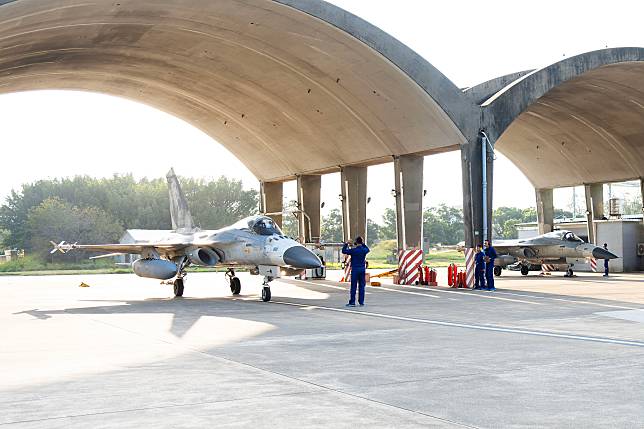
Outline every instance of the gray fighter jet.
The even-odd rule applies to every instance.
[[[265,303],[271,300],[270,282],[276,278],[300,274],[301,270],[321,267],[321,261],[313,252],[294,240],[285,236],[270,217],[259,215],[244,219],[231,226],[217,230],[201,230],[194,225],[186,200],[174,171],[171,169],[167,175],[173,232],[158,231],[158,239],[148,242],[132,244],[105,244],[51,243],[55,246],[51,253],[59,252],[63,253],[77,249],[92,252],[109,252],[104,257],[128,254],[138,254],[142,257],[131,264],[135,274],[142,277],[164,280],[175,279],[170,282],[174,287],[174,296],[183,296],[187,267],[191,265],[210,267],[228,267],[226,274],[232,294],[237,296],[241,290],[240,280],[235,274],[234,268],[244,267],[249,269],[251,274],[264,276],[262,299]]]
[[[574,258],[615,259],[619,257],[603,248],[590,243],[586,243],[572,232],[564,230],[559,230],[528,239],[496,241],[492,244],[499,256],[495,261],[494,274],[500,276],[504,267],[519,262],[522,275],[527,275],[531,265],[547,264],[565,267],[567,276],[573,276],[572,264],[567,263],[567,258]]]

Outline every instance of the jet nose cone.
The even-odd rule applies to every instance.
[[[607,250],[600,247],[595,247],[592,252],[592,254],[593,258],[598,259],[615,259],[619,257]]]
[[[283,259],[286,264],[292,267],[309,269],[321,267],[321,262],[315,254],[303,246],[295,246],[286,250],[283,255]]]

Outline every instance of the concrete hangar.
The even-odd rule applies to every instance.
[[[345,237],[366,233],[366,168],[377,163],[394,162],[399,247],[419,246],[422,238],[422,157],[450,150],[461,150],[466,244],[470,247],[491,235],[493,162],[483,151],[489,141],[523,171],[535,187],[541,233],[553,229],[552,188],[585,184],[588,220],[603,216],[603,183],[638,179],[644,189],[644,48],[605,49],[571,57],[543,69],[513,73],[462,91],[422,57],[386,33],[350,13],[320,0],[223,0],[215,2],[178,0],[56,1],[0,0],[0,50],[0,92],[10,92],[40,89],[72,89],[106,93],[142,102],[180,117],[213,137],[239,158],[261,181],[262,209],[266,212],[282,211],[282,182],[297,179],[302,231],[308,242],[320,236],[320,175],[340,171]],[[594,239],[594,228],[589,228],[589,239]],[[638,241],[644,242],[641,225]]]

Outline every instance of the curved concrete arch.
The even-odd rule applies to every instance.
[[[367,165],[391,160],[395,156],[412,153],[425,154],[456,148],[477,132],[478,108],[433,66],[397,40],[346,11],[320,0],[228,0],[211,3],[199,0],[133,0],[85,2],[81,0],[40,1],[12,0],[0,2],[0,93],[36,89],[77,89],[111,94],[142,102],[181,118],[203,130],[231,151],[262,181],[285,180],[297,175],[334,171],[345,165]]]
[[[498,77],[468,88],[464,89],[463,93],[474,102],[479,105],[483,104],[487,100],[501,90],[505,88],[510,84],[516,81],[526,75],[534,71],[535,70],[527,70],[525,71],[517,72]]]
[[[507,86],[484,103],[484,122],[491,138],[498,139],[497,148],[520,168],[536,188],[548,188],[628,180],[644,177],[644,48],[615,48],[591,52],[572,57],[526,75]]]

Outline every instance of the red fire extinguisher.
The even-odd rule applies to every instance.
[[[453,275],[452,281],[452,285],[456,287],[458,287],[458,267],[455,263],[452,270],[452,277]]]

